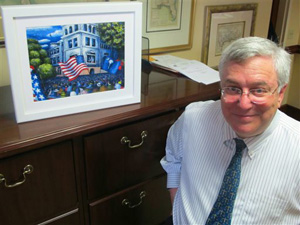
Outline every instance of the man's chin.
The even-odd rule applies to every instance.
[[[254,129],[248,126],[241,126],[235,129],[234,130],[238,136],[238,137],[245,138],[249,138],[260,134],[261,132],[260,130]]]

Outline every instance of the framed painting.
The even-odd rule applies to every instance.
[[[203,46],[202,57],[202,61],[210,67],[217,68],[220,58],[222,51],[232,42],[237,39],[242,37],[253,36],[254,34],[255,21],[257,10],[258,3],[251,4],[224,5],[212,6],[206,6],[206,15]]]
[[[150,54],[174,51],[178,50],[182,50],[191,48],[192,44],[192,34],[193,26],[194,8],[195,0],[187,0],[165,1],[143,0],[138,0],[143,3],[143,28],[142,35],[149,39],[149,50]]]
[[[2,6],[2,12],[11,83],[17,123],[23,122],[113,107],[140,102],[141,94],[141,36],[142,4],[138,2],[100,2],[98,3],[75,3],[15,6]]]

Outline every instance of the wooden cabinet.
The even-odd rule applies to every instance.
[[[88,198],[93,199],[108,195],[156,176],[163,174],[164,172],[160,164],[160,160],[164,155],[164,149],[167,133],[169,128],[180,114],[175,112],[141,121],[131,124],[103,131],[84,138],[85,148],[86,172],[87,182]]]
[[[10,87],[0,87],[0,94],[0,217],[0,223],[7,225],[47,224],[56,225],[105,225],[109,224],[140,225],[154,225],[158,224],[168,217],[171,209],[169,194],[166,188],[166,175],[160,165],[160,159],[164,156],[166,137],[169,128],[181,113],[183,108],[191,102],[219,98],[219,84],[205,85],[196,83],[175,74],[167,75],[157,71],[142,74],[142,94],[141,103],[53,118],[19,124],[15,123]]]
[[[80,220],[80,218],[78,210],[74,210],[62,215],[39,224],[40,225],[74,225],[81,225]]]
[[[160,164],[160,160],[164,155],[164,149],[167,133],[170,127],[178,117],[181,112],[172,112],[167,114],[112,129],[89,136],[85,138],[85,150],[86,170],[88,197],[91,202],[91,224],[155,224],[162,221],[170,212],[170,201],[168,201],[168,195],[165,184],[164,172]],[[123,190],[138,185],[140,185],[133,190],[124,192]],[[142,218],[147,218],[148,223]],[[149,180],[152,182],[143,184]],[[108,222],[110,218],[115,220]]]
[[[169,194],[166,188],[166,176],[162,176],[140,184],[131,188],[100,199],[90,204],[91,225],[105,224],[114,225],[126,224],[131,225],[157,225],[166,219],[171,212],[171,208]]]
[[[1,220],[1,224],[14,225],[35,224],[75,209],[78,208],[78,202],[75,178],[74,169],[74,164],[72,144],[69,140],[61,143],[34,150],[26,153],[0,160],[0,172],[1,176],[0,193],[1,205],[0,210]]]

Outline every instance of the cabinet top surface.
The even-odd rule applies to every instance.
[[[141,101],[140,103],[99,110],[46,119],[18,124],[16,122],[14,112],[10,86],[0,87],[0,157],[4,153],[19,148],[25,148],[30,146],[52,141],[86,134],[95,131],[149,117],[184,107],[191,102],[219,98],[219,83],[208,85],[198,83],[179,75],[170,73],[157,69],[153,69],[148,73],[142,72],[141,93]]]

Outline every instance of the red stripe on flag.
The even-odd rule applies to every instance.
[[[75,80],[83,70],[87,70],[88,68],[85,63],[77,64],[77,62],[75,56],[73,56],[69,58],[69,60],[65,63],[58,63],[61,68],[61,69],[65,76],[67,76],[69,79],[69,81]]]

